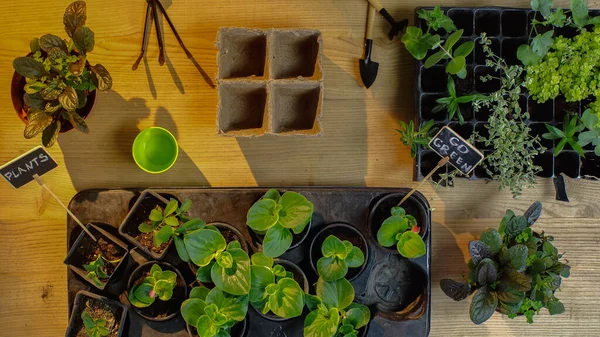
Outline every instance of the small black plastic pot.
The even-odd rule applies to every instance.
[[[291,245],[288,251],[298,247],[299,246],[304,242],[308,235],[312,226],[312,217],[310,221],[308,224],[305,228],[303,232],[299,234],[295,234],[290,228],[290,230],[292,233],[293,240]],[[249,227],[250,234],[254,241],[259,243],[262,245],[264,237],[264,234],[259,234],[255,232],[251,229]]]
[[[231,328],[230,333],[230,337],[243,337],[246,333],[248,317],[241,322],[237,323]],[[187,324],[186,323],[187,331],[190,337],[199,337],[199,335],[196,328]]]
[[[317,261],[323,256],[321,249],[323,243],[329,235],[334,235],[343,241],[345,240],[349,241],[363,252],[365,259],[365,261],[361,267],[357,268],[349,268],[346,277],[349,281],[352,281],[361,275],[362,272],[364,271],[369,260],[369,253],[368,244],[363,234],[354,227],[344,223],[333,223],[327,225],[315,235],[311,243],[309,253],[310,263],[313,270],[318,276],[317,265]]]
[[[383,197],[377,202],[369,212],[368,223],[369,233],[374,241],[377,242],[377,233],[384,221],[391,216],[391,209],[399,203],[406,194],[404,193],[394,193]],[[428,211],[415,197],[411,197],[401,205],[406,210],[407,214],[414,216],[417,222],[417,226],[421,228],[419,235],[425,240],[429,231],[429,224],[427,220]],[[378,244],[379,248],[393,254],[399,254],[398,250],[394,247],[384,247]]]
[[[139,225],[148,219],[151,211],[157,206],[159,206],[164,209],[169,201],[157,193],[150,190],[144,190],[141,194],[122,223],[119,227],[119,232],[123,237],[141,250],[146,254],[156,260],[163,260],[167,254],[172,244],[172,238],[168,243],[165,249],[161,251],[154,251],[141,243],[135,238],[142,233],[138,229]]]
[[[233,241],[238,241],[240,244],[242,249],[248,254],[248,246],[245,239],[243,234],[239,230],[233,226],[229,224],[220,222],[216,222],[214,223],[210,223],[206,225],[216,227],[219,231],[225,238],[227,244]],[[189,261],[188,264],[190,269],[195,276],[199,268],[193,262]]]
[[[150,271],[152,265],[157,264],[161,267],[163,271],[169,270],[175,272],[177,275],[177,281],[176,286],[173,291],[173,297],[168,301],[162,301],[157,298],[151,306],[144,308],[137,308],[131,304],[131,307],[142,317],[150,321],[159,322],[170,320],[179,314],[181,305],[188,295],[188,291],[187,286],[183,277],[179,270],[170,264],[165,262],[151,261],[142,264],[134,270],[129,279],[126,293],[125,294],[128,299],[129,292],[134,285],[141,283]]]
[[[286,270],[291,272],[295,275],[294,279],[299,283],[305,293],[308,293],[309,289],[309,285],[307,276],[299,266],[292,262],[287,260],[281,259],[275,259],[274,264],[283,266]],[[268,320],[276,322],[281,322],[289,320],[294,318],[285,318],[279,317],[272,313],[263,314],[259,309],[255,308],[251,305],[258,315]]]
[[[128,308],[120,302],[114,301],[87,291],[79,291],[75,297],[74,304],[70,317],[69,323],[64,337],[75,337],[80,335],[80,331],[85,328],[81,315],[88,305],[93,308],[101,306],[113,316],[115,324],[112,326],[111,333],[117,332],[117,337],[122,337],[128,312]],[[102,317],[93,317],[97,319]],[[110,320],[106,320],[110,323]]]
[[[63,263],[75,273],[92,285],[102,291],[117,273],[122,265],[127,265],[123,262],[128,258],[128,246],[119,239],[102,229],[98,226],[93,224],[89,224],[85,227],[97,238],[98,242],[96,242],[83,230],[72,246]],[[121,258],[113,270],[107,273],[109,277],[106,281],[102,281],[102,286],[98,285],[87,276],[88,272],[84,269],[84,264],[88,264],[93,261],[88,261],[90,256],[94,254],[98,247],[104,255],[111,245]]]

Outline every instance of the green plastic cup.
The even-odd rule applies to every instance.
[[[174,136],[166,129],[159,127],[151,127],[140,132],[134,141],[132,149],[133,158],[137,165],[143,170],[149,173],[156,174],[162,173],[170,169],[175,163],[178,157],[178,144]]]

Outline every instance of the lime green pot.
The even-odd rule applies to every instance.
[[[156,174],[165,172],[171,168],[175,163],[178,157],[179,150],[177,141],[173,135],[166,129],[159,127],[151,127],[140,132],[134,141],[132,149],[133,158],[137,165],[143,170],[149,173]]]

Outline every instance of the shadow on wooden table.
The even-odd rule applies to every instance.
[[[202,173],[185,152],[180,148],[178,160],[170,170],[164,173],[156,175],[147,173],[138,168],[132,157],[131,150],[134,139],[140,131],[137,124],[150,117],[151,113],[144,100],[140,98],[125,99],[116,92],[99,93],[97,105],[86,120],[91,131],[87,135],[77,131],[73,131],[60,135],[58,142],[63,153],[65,164],[74,187],[78,191],[93,188],[166,187],[189,186],[191,176],[194,180],[194,186],[210,186]],[[153,125],[167,128],[177,139],[178,133],[177,127],[170,113],[164,108],[160,107],[156,111]]]
[[[298,136],[265,136],[253,138],[237,138],[238,143],[259,186],[299,186],[331,186],[333,181],[338,186],[364,186],[367,172],[368,149],[367,140],[368,135],[365,96],[367,91],[357,85],[357,81],[352,74],[347,73],[328,58],[324,58],[325,79],[324,84],[325,95],[323,106],[322,125],[323,135],[314,137]]]

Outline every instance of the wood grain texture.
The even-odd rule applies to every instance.
[[[115,83],[112,92],[99,94],[97,105],[88,120],[91,131],[88,136],[73,132],[60,136],[58,145],[49,150],[60,166],[43,179],[65,203],[78,191],[89,188],[117,187],[238,186],[275,185],[398,186],[414,187],[409,149],[401,145],[395,130],[398,119],[413,119],[413,62],[399,41],[387,40],[388,25],[378,16],[375,22],[373,59],[380,63],[379,77],[370,91],[361,88],[357,62],[362,56],[367,4],[365,0],[222,0],[215,3],[193,0],[163,1],[183,40],[204,70],[214,78],[216,71],[216,50],[214,43],[218,27],[229,26],[295,28],[314,28],[323,31],[325,48],[325,95],[322,138],[273,138],[239,139],[216,137],[216,91],[205,82],[193,64],[185,56],[171,32],[165,28],[167,65],[159,67],[156,38],[152,35],[146,61],[136,72],[130,71],[140,49],[145,8],[144,0],[88,0],[88,24],[96,33],[96,46],[90,61],[102,63],[111,72]],[[555,202],[552,181],[540,178],[538,186],[515,201],[507,191],[499,192],[495,184],[460,181],[454,189],[435,192],[427,185],[422,192],[434,197],[433,262],[433,319],[431,336],[600,336],[600,259],[600,183],[568,180],[571,204]],[[495,227],[507,207],[522,213],[534,199],[544,202],[544,214],[537,226],[556,236],[559,249],[566,252],[573,268],[559,295],[568,311],[560,316],[539,315],[535,325],[497,315],[480,327],[469,322],[467,302],[456,303],[442,295],[437,282],[444,277],[459,277],[465,270],[466,244],[488,227]],[[65,214],[50,196],[33,183],[16,191],[3,182],[0,192],[0,336],[63,336],[67,324],[66,269],[62,262],[66,254]],[[39,144],[39,140],[22,139],[23,125],[14,113],[9,97],[12,59],[27,53],[30,38],[48,33],[65,36],[61,19],[68,0],[4,0],[0,16],[0,92],[5,93],[0,103],[0,162],[6,162]],[[137,169],[130,155],[132,140],[140,130],[153,125],[166,127],[175,133],[181,146],[180,159],[171,171],[156,177]],[[438,4],[432,0],[381,1],[395,18],[413,18],[414,7]],[[481,1],[455,0],[442,3],[447,6],[473,6],[490,5],[528,7],[528,0]],[[599,7],[600,1],[589,1],[590,7]],[[568,1],[562,0],[557,5],[568,6]]]

